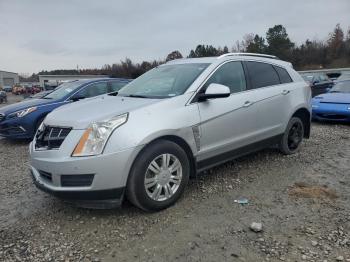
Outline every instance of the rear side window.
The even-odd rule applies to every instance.
[[[272,65],[266,63],[254,62],[246,62],[247,68],[248,69],[251,82],[252,89],[260,88],[268,86],[276,85],[280,84],[279,76],[278,75],[276,71],[273,67]]]
[[[288,72],[284,68],[276,66],[274,66],[274,67],[278,74],[281,82],[282,84],[284,83],[288,83],[292,82],[292,80]]]
[[[240,92],[246,90],[246,85],[245,76],[242,64],[241,62],[228,62],[215,71],[214,73],[208,80],[204,86],[204,88],[206,88],[212,83],[221,84],[226,86],[230,88],[230,93],[235,93]]]

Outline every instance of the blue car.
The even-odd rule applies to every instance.
[[[96,96],[108,93],[112,93],[116,92],[132,80],[124,79],[99,78],[101,79],[78,80],[63,84],[58,88],[52,92],[41,98],[27,100],[0,108],[0,136],[15,139],[32,139],[34,136],[37,129],[47,114],[59,107],[82,99]]]
[[[344,81],[336,83],[332,89],[327,93],[314,97],[312,101],[312,118],[315,120],[324,121],[329,121],[350,122],[350,80],[346,80],[348,81]]]

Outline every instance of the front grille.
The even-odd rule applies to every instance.
[[[41,170],[39,170],[40,177],[44,179],[45,180],[52,182],[52,174]]]
[[[4,120],[5,119],[5,115],[0,113],[0,122]]]
[[[37,132],[36,137],[35,149],[44,149],[48,150],[53,149],[58,149],[61,145],[70,132],[72,128],[65,128],[57,127],[45,126],[43,130]]]
[[[61,175],[61,186],[64,187],[84,187],[91,186],[92,183],[94,178],[94,174],[85,174],[83,175]]]

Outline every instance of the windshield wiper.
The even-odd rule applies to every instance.
[[[137,95],[131,94],[130,95],[126,95],[125,97],[140,98],[150,98],[147,96],[141,95]]]
[[[330,91],[330,93],[341,93],[341,91],[340,91],[332,90],[334,91]]]

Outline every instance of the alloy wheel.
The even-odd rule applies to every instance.
[[[146,171],[144,183],[145,189],[148,196],[152,199],[156,201],[164,201],[170,199],[176,192],[178,190],[182,180],[182,167],[181,163],[177,157],[171,154],[166,153],[156,157],[156,158],[152,160],[148,167]]]

